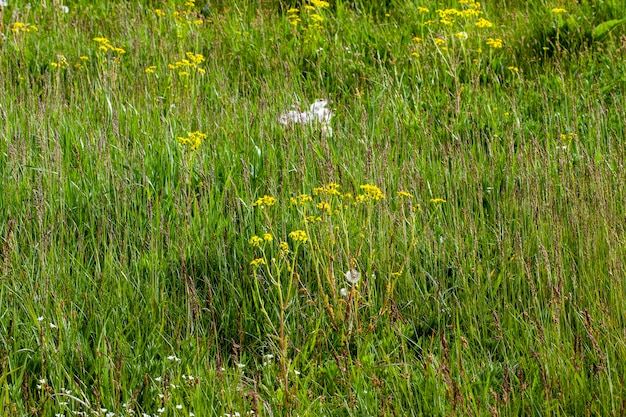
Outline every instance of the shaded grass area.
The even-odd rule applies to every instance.
[[[58,5],[2,8],[2,56],[0,154],[0,394],[3,416],[93,413],[104,415],[244,415],[418,415],[623,414],[624,185],[624,30],[616,29],[603,43],[587,37],[598,23],[620,17],[617,3],[560,4],[513,2],[501,8],[471,3],[302,3],[130,4],[73,2],[66,15]],[[316,125],[283,127],[276,119],[297,100],[304,106],[322,96],[331,100],[334,135],[326,138]],[[193,131],[207,134],[196,150],[178,141]],[[184,64],[188,51],[206,58],[197,65]],[[353,269],[361,279],[352,285],[345,276]],[[492,26],[475,26],[482,17]]]

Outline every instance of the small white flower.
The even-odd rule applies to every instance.
[[[347,289],[344,287],[340,289],[340,295],[343,297],[348,297],[349,293]]]
[[[168,360],[177,362],[181,362],[181,359],[175,356],[175,355],[171,355],[167,357]]]
[[[241,369],[242,368],[246,367],[245,366],[245,364],[241,363],[237,363],[236,366]]]
[[[0,0],[0,7],[8,7],[8,1],[4,0]]]
[[[36,319],[41,322],[42,321],[44,320],[44,316],[40,316]]]
[[[160,376],[153,379],[157,382],[161,382],[162,381],[162,377]]]
[[[159,408],[157,411],[157,413],[162,414],[165,410],[165,408]]]
[[[69,13],[69,8],[67,6],[61,5],[60,8],[63,13]]]
[[[181,409],[184,407],[180,404],[177,404],[175,407],[175,408],[180,410]]]
[[[293,371],[295,375],[299,375],[302,373],[300,371],[296,370]]]
[[[54,329],[59,327],[53,323],[49,323],[50,328]]]
[[[195,414],[192,412],[190,412],[189,415],[191,417],[195,417]]]
[[[361,273],[354,269],[351,269],[345,273],[345,277],[347,281],[354,285],[358,283],[360,279],[360,277]]]

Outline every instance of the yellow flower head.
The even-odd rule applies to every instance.
[[[320,8],[327,8],[331,5],[326,1],[322,0],[311,0],[311,2],[315,7]]]
[[[263,240],[261,237],[257,236],[252,236],[249,240],[249,244],[254,247],[258,247],[261,244]]]
[[[308,241],[308,237],[305,231],[301,230],[297,230],[290,233],[289,232],[289,237],[291,238],[296,242],[306,243]]]
[[[475,25],[480,28],[489,28],[493,27],[493,24],[489,21],[483,18],[481,18],[476,21]]]
[[[274,205],[277,201],[276,198],[272,197],[273,196],[264,195],[263,197],[256,200],[253,204],[253,206],[259,206],[261,207],[266,206],[270,206]]]
[[[560,14],[567,13],[567,10],[563,8],[554,8],[550,11],[555,14]]]
[[[413,195],[408,192],[404,191],[398,191],[397,194],[399,197],[410,198],[408,199],[413,198]]]
[[[261,265],[266,265],[266,260],[265,262],[264,258],[256,258],[250,262],[250,265],[254,267],[255,268],[259,267]]]
[[[432,198],[434,199],[430,199],[430,203],[437,204],[447,203],[446,202],[446,200],[442,198]]]

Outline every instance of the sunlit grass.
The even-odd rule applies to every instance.
[[[624,26],[617,26],[599,40],[593,28],[622,16],[617,2],[507,2],[506,6],[470,1],[422,2],[310,2],[290,4],[275,2],[53,2],[30,4],[12,1],[0,13],[0,287],[0,415],[202,416],[217,415],[623,415],[625,257],[624,182],[625,100]]]

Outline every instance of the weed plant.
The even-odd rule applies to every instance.
[[[626,411],[626,325],[625,118],[626,31],[616,23],[598,37],[598,25],[626,17],[620,1],[333,1],[253,1],[31,2],[9,0],[0,13],[0,416],[162,416],[623,415]],[[283,126],[277,119],[295,103],[308,103],[327,98],[334,113],[331,136],[314,124]]]

